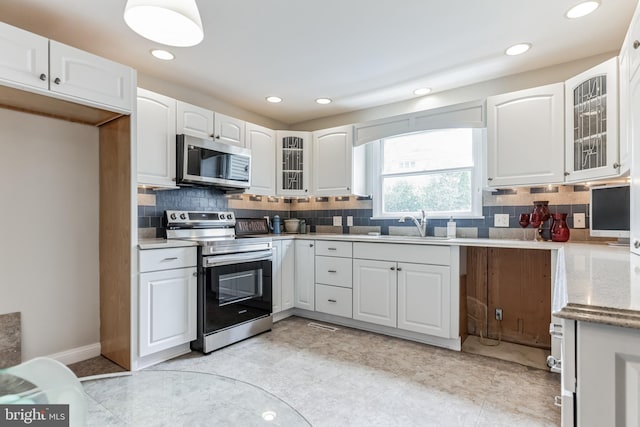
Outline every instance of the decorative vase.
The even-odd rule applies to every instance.
[[[548,206],[549,201],[534,201],[533,204],[534,204],[534,208],[533,212],[536,213],[540,214],[542,222],[546,221],[550,218],[550,214]]]
[[[567,214],[565,213],[552,213],[553,223],[551,229],[551,235],[552,241],[557,242],[565,242],[569,240],[570,235],[570,231],[568,226],[566,222]]]

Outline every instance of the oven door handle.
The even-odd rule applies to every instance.
[[[239,253],[223,255],[216,255],[203,257],[203,267],[213,267],[234,264],[244,262],[260,261],[272,259],[272,250],[266,250],[264,251],[260,251],[245,253]]]

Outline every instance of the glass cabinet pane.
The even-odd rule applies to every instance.
[[[607,160],[606,156],[607,134],[607,110],[606,106],[607,96],[607,83],[605,74],[586,80],[575,88],[573,93],[574,109],[574,139],[573,143],[574,153],[574,172],[606,166]]]
[[[282,138],[282,182],[283,190],[304,190],[303,175],[304,162],[303,159],[303,138],[290,136]]]

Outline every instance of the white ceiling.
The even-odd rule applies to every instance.
[[[592,15],[576,20],[565,19],[564,13],[580,0],[321,0],[197,0],[206,36],[200,45],[190,48],[170,48],[177,58],[170,62],[158,61],[147,52],[159,46],[138,36],[127,27],[122,18],[126,0],[1,0],[0,20],[134,67],[144,74],[184,86],[278,121],[289,124],[414,98],[413,89],[422,86],[432,87],[435,92],[569,61],[619,49],[638,0],[601,0],[601,7]],[[531,51],[519,57],[506,57],[503,53],[508,46],[520,42],[533,43]],[[313,101],[319,97],[330,97],[335,101],[328,105],[318,105]],[[264,99],[275,94],[285,100],[279,104],[269,104]]]

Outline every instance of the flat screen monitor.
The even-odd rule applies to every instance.
[[[590,207],[589,211],[590,221],[590,235],[597,237],[609,237],[616,238],[620,241],[628,240],[630,236],[630,186],[626,184],[624,185],[615,185],[592,187],[590,191]]]

